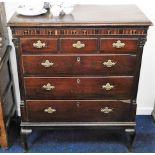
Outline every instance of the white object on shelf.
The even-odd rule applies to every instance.
[[[42,8],[44,7],[35,7],[23,5],[21,6],[19,6],[16,11],[18,14],[26,16],[35,16],[43,14],[44,14],[48,11],[45,9]]]
[[[74,4],[70,2],[65,1],[62,5],[63,12],[66,14],[70,14],[73,10],[74,8]]]
[[[51,11],[53,16],[59,16],[62,11],[62,10],[61,6],[57,5],[55,5],[51,7]]]

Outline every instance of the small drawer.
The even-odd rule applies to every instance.
[[[57,43],[57,39],[53,39],[41,38],[36,38],[38,39],[32,38],[33,39],[27,38],[22,38],[21,40],[21,44],[22,52],[25,53],[40,53],[44,52],[51,53],[57,53],[58,48],[56,47],[58,46]]]
[[[102,100],[98,101],[89,100],[81,101],[73,100],[75,101],[65,100],[67,101],[62,100],[50,101],[45,101],[41,100],[43,101],[27,101],[26,103],[26,107],[28,116],[28,120],[34,122],[125,122],[129,121],[130,113],[130,105],[131,104],[120,101],[106,101]]]
[[[32,99],[39,99],[37,100],[44,99],[127,99],[131,98],[133,81],[133,77],[83,77],[79,77],[73,78],[65,77],[45,78],[37,78],[34,77],[30,78],[24,78],[25,84],[26,94],[26,98],[31,100]]]
[[[74,53],[74,54],[78,53],[83,54],[93,53],[97,53],[97,50],[98,40],[94,38],[88,39],[77,39],[79,38],[75,39],[71,38],[72,39],[61,39],[61,48],[62,52],[67,53]]]
[[[100,49],[101,53],[135,53],[137,52],[139,43],[138,38],[119,38],[113,39],[115,38],[101,38],[100,43]]]
[[[107,75],[134,75],[134,71],[136,66],[136,56],[134,55],[114,55],[98,56],[100,55],[94,56],[69,56],[71,55],[65,56],[56,55],[50,56],[42,56],[26,55],[22,57],[23,59],[23,66],[24,74],[27,76],[37,75],[40,76],[71,76],[80,75],[85,76],[92,75],[102,75],[100,76]]]

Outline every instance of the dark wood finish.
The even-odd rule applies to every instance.
[[[72,39],[61,39],[61,51],[65,53],[72,53],[76,54],[77,53],[84,54],[93,53],[97,53],[97,46],[98,44],[97,39],[93,38],[95,39],[90,38],[88,39],[83,39],[79,38],[75,39],[71,38]],[[79,48],[80,49],[73,47],[73,44],[75,44],[79,41],[82,42],[80,43],[85,45],[85,47]]]
[[[132,148],[135,138],[136,134],[136,130],[134,129],[125,129],[126,135],[127,133],[128,143],[128,148],[129,152],[132,152],[133,148],[133,146]]]
[[[26,78],[24,79],[25,83],[25,90],[27,99],[60,99],[58,98],[65,99],[77,99],[75,98],[82,99],[127,99],[131,98],[132,87],[133,83],[133,77],[124,77],[118,78],[120,77],[114,78],[110,77],[96,78],[97,77],[87,78],[80,77],[72,78],[65,78],[67,77],[61,78],[63,77],[59,78],[55,77],[57,78]],[[110,90],[106,90],[102,88],[102,85],[107,85],[105,84],[109,83],[115,87]],[[48,84],[49,83],[56,88],[50,90],[46,90],[42,88],[43,86]]]
[[[76,5],[71,15],[68,15],[60,17],[58,21],[56,19],[52,17],[52,14],[48,13],[44,15],[35,17],[25,17],[15,14],[11,19],[9,23],[10,26],[16,26],[23,27],[28,26],[26,27],[35,26],[39,26],[37,27],[44,26],[81,26],[131,26],[148,26],[152,24],[150,20],[134,5],[84,5]]]
[[[123,75],[125,76],[134,75],[134,69],[136,66],[136,55],[104,55],[100,56],[100,55],[91,56],[87,55],[87,56],[80,55],[75,56],[57,55],[46,56],[46,55],[42,56],[30,55],[25,55],[22,57],[23,61],[23,71],[25,76],[36,76],[34,75],[41,76],[70,76],[76,75],[89,76],[97,75],[102,76],[104,75],[109,76],[116,75],[120,76]],[[40,64],[46,61],[46,60],[50,60],[48,61],[54,63],[54,65],[50,67],[45,67]],[[110,60],[115,63],[116,63],[114,66],[108,67],[102,63],[107,62]]]
[[[28,101],[26,102],[26,106],[28,110],[28,119],[29,121],[40,122],[76,122],[104,122],[110,122],[112,121],[125,122],[129,121],[130,117],[129,115],[125,115],[130,112],[130,103],[127,103],[119,101],[71,101],[67,101],[61,100],[63,101]],[[43,111],[49,107],[53,107],[51,108],[56,109],[56,111],[52,113],[48,113]],[[106,113],[101,112],[101,109],[106,107],[112,109],[112,112]]]
[[[139,43],[138,38],[131,38],[133,39],[129,38],[131,39],[127,38],[118,38],[114,39],[110,38],[101,38],[100,45],[101,54],[102,53],[117,53],[115,54],[120,53],[134,53],[138,52],[138,47]],[[126,45],[122,48],[119,48],[113,47],[113,43],[116,43],[119,40],[123,43]]]
[[[24,152],[27,152],[28,150],[27,137],[32,131],[31,129],[26,129],[21,127],[21,135],[20,133],[21,137],[21,141],[24,149]]]
[[[26,136],[32,128],[61,127],[79,126],[90,127],[105,127],[123,129],[128,133],[134,135],[135,131],[136,100],[143,47],[146,41],[147,31],[148,27],[152,24],[136,6],[132,5],[110,6],[86,5],[77,5],[71,15],[66,15],[56,18],[49,13],[40,16],[32,17],[27,17],[14,14],[9,23],[12,31],[14,44],[16,48],[17,60],[20,81],[21,103],[21,116],[22,114],[21,130],[22,142],[25,149],[28,148]],[[46,48],[36,49],[33,48],[33,39],[45,42],[51,40],[58,40]],[[100,112],[102,107],[114,108],[113,111],[106,114]],[[106,90],[101,87],[108,83],[115,86],[110,90]],[[43,89],[48,83],[55,87],[50,91]],[[49,67],[44,66],[45,61],[51,64]],[[109,61],[109,67],[103,64]],[[77,43],[83,47],[72,45]],[[120,49],[120,42],[124,44]],[[114,45],[118,41],[117,47]],[[53,113],[53,108],[55,108]]]
[[[33,38],[34,39],[30,38],[32,39],[28,38],[23,38],[25,39],[21,39],[21,46],[23,53],[45,53],[43,52],[53,53],[57,52],[58,48],[57,50],[57,39],[50,39],[44,38],[46,39],[40,38],[35,39]],[[40,42],[45,44],[45,47],[39,48],[34,47],[33,44],[36,43],[38,42],[36,41],[42,41]]]

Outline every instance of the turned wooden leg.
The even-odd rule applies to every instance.
[[[136,132],[136,130],[134,129],[125,129],[126,135],[127,133],[128,143],[128,148],[129,152],[132,152],[134,140],[135,140]]]
[[[21,127],[21,142],[23,147],[23,151],[26,152],[28,152],[28,148],[27,137],[30,133],[31,135],[32,129],[28,129]]]

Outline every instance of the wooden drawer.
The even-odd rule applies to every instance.
[[[118,122],[129,121],[130,112],[130,108],[131,104],[119,101],[89,101],[74,101],[66,100],[68,101],[61,100],[58,100],[54,101],[27,101],[26,103],[26,107],[29,121],[40,122],[91,122]]]
[[[29,39],[31,38],[23,38],[19,41],[21,41],[21,46],[23,53],[40,53],[44,52],[51,53],[57,53],[58,48],[56,47],[58,46],[57,43],[57,39],[40,38],[34,39],[36,38]]]
[[[67,77],[49,78],[38,78],[35,77],[31,78],[25,78],[24,81],[25,81],[26,97],[28,99],[117,99],[115,98],[122,99],[127,99],[131,97],[132,87],[133,81],[133,77],[99,77],[101,78],[93,77],[86,78],[82,77],[72,78]]]
[[[23,66],[24,74],[27,76],[37,75],[40,76],[69,76],[80,75],[84,76],[93,75],[133,75],[136,65],[136,56],[134,55],[116,55],[96,56],[64,56],[66,55],[60,56],[34,56],[30,55],[32,56],[23,56]]]
[[[66,39],[61,39],[61,51],[65,53],[79,53],[81,54],[85,53],[83,54],[92,53],[97,53],[98,41],[98,40],[94,38],[88,39],[77,39],[79,38],[75,39],[74,38],[68,39],[68,38]]]
[[[100,41],[100,49],[101,53],[135,53],[137,52],[139,43],[138,38],[102,38]]]

